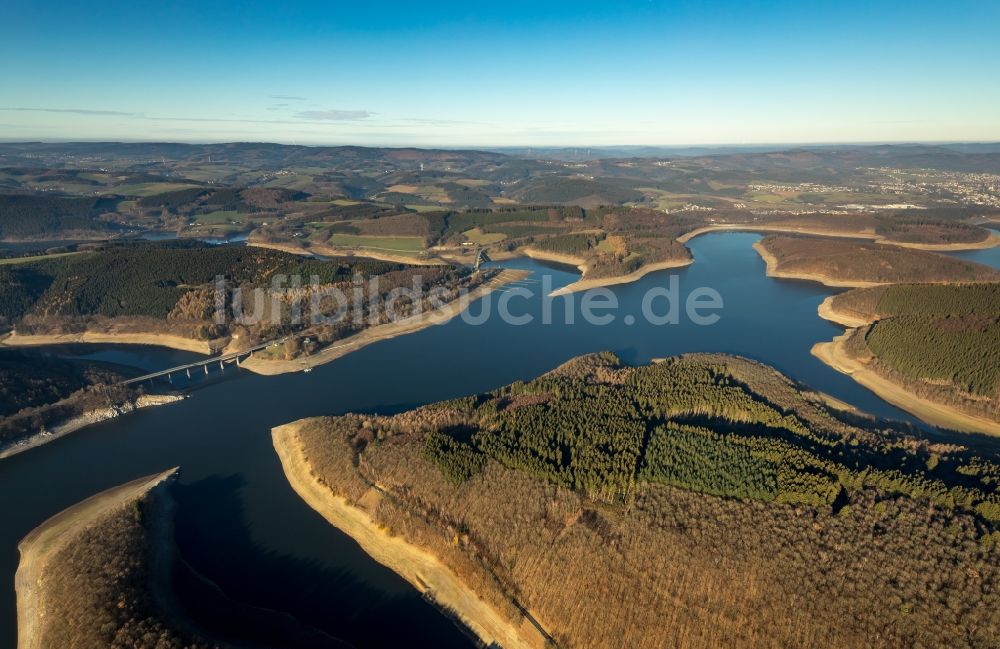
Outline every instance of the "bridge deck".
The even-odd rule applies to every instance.
[[[138,383],[160,377],[186,371],[190,369],[197,368],[216,363],[223,363],[234,360],[252,353],[275,345],[284,343],[286,338],[270,341],[236,352],[215,356],[202,360],[161,370],[125,380],[121,384],[126,385]]]

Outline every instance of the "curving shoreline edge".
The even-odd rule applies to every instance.
[[[44,649],[38,644],[40,639],[39,625],[44,619],[44,608],[41,601],[42,576],[52,555],[67,544],[72,542],[75,535],[106,511],[135,500],[177,476],[179,468],[175,467],[159,474],[143,477],[96,494],[56,514],[31,531],[18,544],[20,559],[15,576],[15,588],[17,605],[18,649]]]
[[[298,435],[306,419],[272,428],[272,442],[287,480],[298,496],[332,525],[356,541],[365,553],[397,574],[447,612],[453,615],[478,637],[483,644],[507,647],[539,648],[544,646],[544,638],[529,624],[514,625],[486,603],[436,556],[398,536],[394,536],[374,522],[366,510],[351,504],[320,481],[313,471]]]
[[[844,346],[848,338],[854,333],[855,329],[850,329],[843,334],[828,342],[816,343],[811,349],[811,354],[833,369],[849,376],[858,383],[868,389],[887,402],[914,415],[923,421],[932,425],[961,432],[1000,435],[1000,423],[981,417],[965,413],[954,408],[917,396],[903,387],[868,368],[866,364],[852,357],[845,351]]]
[[[824,274],[814,273],[792,272],[779,270],[779,260],[758,241],[752,244],[752,248],[756,251],[765,263],[767,276],[779,279],[791,279],[817,282],[832,288],[861,288],[885,285],[885,282],[873,282],[861,280],[837,280]]]

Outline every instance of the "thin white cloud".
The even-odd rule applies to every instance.
[[[351,121],[367,119],[372,113],[366,110],[342,110],[333,109],[329,110],[315,110],[303,111],[295,114],[295,117],[305,120],[318,121]]]
[[[308,98],[298,96],[284,95],[277,94],[269,95],[269,98],[278,100],[291,101],[306,101]]]
[[[2,107],[0,110],[6,111],[23,112],[37,112],[60,113],[66,113],[86,115],[109,116],[136,116],[137,113],[107,110],[100,110],[76,108],[48,108],[26,107]]]

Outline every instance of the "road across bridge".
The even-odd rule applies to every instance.
[[[220,369],[224,369],[224,364],[228,362],[235,362],[238,367],[241,358],[251,356],[256,351],[262,350],[272,346],[284,343],[288,338],[281,338],[256,345],[247,349],[213,357],[199,361],[173,367],[128,379],[122,382],[123,385],[135,384],[165,376],[170,380],[174,373],[186,373],[187,377],[191,379],[191,369],[204,368],[204,373],[208,374],[209,364],[219,363]]]

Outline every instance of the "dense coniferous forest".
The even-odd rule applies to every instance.
[[[935,318],[924,316],[901,316],[883,319],[871,326],[866,336],[867,346],[879,359],[910,378],[931,381],[946,381],[963,392],[993,400],[997,399],[1000,374],[1000,314],[985,317],[968,316]]]
[[[991,513],[991,520],[1000,525],[1000,495],[993,493],[999,465],[992,467],[993,478],[967,480],[968,472],[957,455],[954,466],[938,458],[933,475],[927,469],[930,452],[909,449],[914,440],[853,430],[830,414],[811,409],[807,420],[767,393],[750,388],[725,357],[692,355],[637,369],[619,369],[617,359],[609,355],[581,359],[577,364],[608,380],[580,380],[565,369],[525,384],[515,384],[492,395],[438,404],[432,408],[455,411],[471,418],[451,445],[432,435],[427,450],[448,475],[471,475],[487,458],[609,502],[624,501],[638,481],[661,482],[715,495],[827,506],[863,486],[891,485],[893,491],[936,501],[941,507],[963,503],[972,510]],[[760,383],[792,402],[791,387],[774,378]],[[731,362],[745,372],[765,373],[767,369],[739,359]],[[865,443],[846,446],[846,437]]]
[[[989,646],[998,633],[1000,525],[1000,466],[993,455],[954,445],[930,443],[880,422],[837,411],[770,368],[743,359],[714,355],[688,355],[643,368],[624,367],[609,353],[578,358],[539,379],[389,417],[348,416],[307,421],[296,435],[313,471],[331,491],[370,511],[375,520],[409,541],[431,550],[516,625],[524,619],[519,605],[531,611],[561,647],[664,646],[679,641],[693,647],[745,644],[764,646]]]
[[[277,251],[243,246],[216,246],[195,242],[112,244],[100,250],[71,256],[21,263],[4,269],[11,282],[0,289],[2,304],[16,310],[40,285],[46,288],[31,307],[39,314],[77,316],[100,315],[109,317],[124,316],[166,317],[186,291],[213,281],[220,275],[237,285],[267,285],[274,274],[317,276],[324,282],[349,279],[356,273],[366,277],[402,269],[403,265],[373,260],[361,260],[320,262]]]
[[[195,242],[178,241],[163,243],[137,242],[107,245],[100,249],[54,258],[44,258],[0,267],[0,278],[6,280],[0,287],[0,325],[13,326],[19,333],[53,333],[84,330],[92,325],[129,324],[151,331],[174,331],[180,335],[206,340],[229,335],[232,327],[230,310],[235,308],[229,289],[264,288],[279,300],[283,312],[292,308],[290,300],[299,296],[309,309],[314,304],[308,299],[313,279],[320,286],[352,290],[352,283],[378,278],[377,290],[384,296],[397,287],[412,287],[417,279],[425,291],[438,286],[453,293],[460,287],[485,281],[490,272],[473,278],[469,270],[448,266],[416,266],[364,258],[332,258],[319,260],[263,248],[240,246],[216,246]],[[249,330],[250,339],[289,333],[308,324],[311,311],[306,311],[302,322],[297,325],[287,318],[281,320],[279,328]],[[226,324],[215,323],[215,283],[221,278],[226,291]],[[294,280],[302,283],[302,289],[288,288]],[[323,308],[337,306],[323,302]]]
[[[81,333],[133,334],[148,337],[164,334],[201,342],[216,351],[235,341],[244,347],[284,337],[285,345],[274,353],[287,360],[318,351],[322,347],[376,325],[436,306],[434,300],[457,299],[461,288],[473,288],[493,277],[494,270],[473,275],[470,270],[449,266],[418,266],[361,258],[314,259],[263,248],[240,246],[216,246],[190,241],[160,243],[137,242],[113,244],[60,257],[43,257],[0,267],[0,333],[11,329],[21,335]],[[121,375],[100,366],[73,363],[14,351],[0,353],[0,447],[82,415],[130,405],[140,393],[120,385]],[[396,288],[421,289],[420,296],[393,300],[394,313],[381,308]],[[347,304],[325,294],[329,289],[339,289]],[[250,290],[258,288],[264,290],[260,308]],[[250,307],[236,300],[236,288],[245,296]],[[224,292],[216,296],[216,281],[221,280]],[[354,301],[359,286],[364,299]],[[245,313],[256,319],[241,320]],[[222,322],[216,315],[221,305]]]
[[[66,197],[30,195],[0,195],[0,240],[59,239],[82,235],[86,237],[114,235],[116,229],[111,223],[100,220],[98,216],[115,210],[117,200],[113,197]]]
[[[853,334],[849,348],[860,358],[871,361],[871,367],[920,394],[946,404],[996,420],[1000,417],[1000,283],[963,285],[896,285],[852,290],[837,296],[832,302],[833,309],[873,322]]]
[[[878,235],[895,242],[925,244],[946,244],[978,242],[986,238],[986,232],[981,228],[958,220],[967,218],[976,213],[968,209],[946,209],[910,210],[877,217],[875,230]]]
[[[832,303],[836,310],[846,310],[861,317],[873,320],[897,316],[937,316],[994,315],[1000,313],[1000,282],[962,285],[936,285],[904,284],[856,289],[837,295]]]

